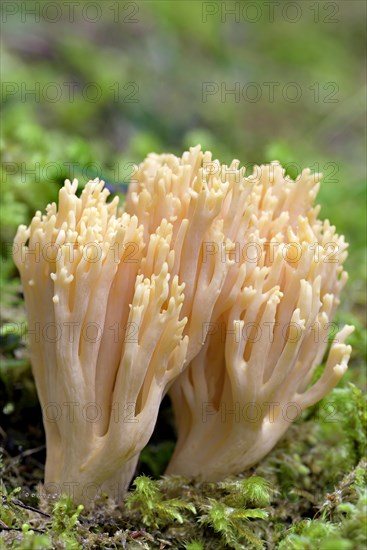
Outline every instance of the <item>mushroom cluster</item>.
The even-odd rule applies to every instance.
[[[138,168],[121,212],[117,208],[117,197],[108,203],[108,192],[98,180],[87,183],[78,199],[76,180],[60,189],[59,206],[49,205],[44,216],[38,211],[28,228],[20,226],[15,239],[14,256],[21,275],[31,331],[30,345],[33,370],[42,407],[47,442],[46,485],[72,489],[74,498],[85,502],[97,488],[119,499],[132,478],[139,454],[153,432],[162,396],[169,391],[174,407],[178,439],[167,473],[213,480],[245,470],[267,454],[299,414],[330,392],[344,374],[352,348],[343,342],[354,328],[347,326],[335,333],[324,371],[315,383],[312,379],[315,368],[322,363],[340,293],[347,278],[342,266],[347,254],[347,245],[327,220],[318,220],[319,207],[314,206],[321,176],[306,170],[293,182],[277,162],[256,167],[249,177],[236,159],[227,167],[196,146],[182,156],[150,154]]]
[[[15,239],[15,261],[21,274],[29,323],[29,336],[32,366],[42,410],[46,436],[47,455],[45,473],[45,486],[48,493],[69,492],[76,500],[85,502],[102,491],[119,500],[133,475],[140,451],[147,443],[153,431],[161,400],[169,384],[183,369],[189,339],[182,334],[187,319],[181,317],[183,301],[183,287],[170,272],[173,257],[170,248],[171,231],[165,222],[144,243],[143,230],[136,217],[125,213],[117,214],[118,197],[108,204],[108,190],[103,188],[103,182],[91,181],[86,184],[79,199],[76,195],[77,182],[66,181],[59,195],[59,206],[48,205],[45,216],[37,212],[29,227],[20,226]]]

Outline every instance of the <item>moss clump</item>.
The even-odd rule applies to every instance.
[[[129,549],[142,548],[183,548],[187,550],[218,549],[232,548],[236,550],[265,548],[276,548],[280,550],[312,550],[316,548],[324,550],[364,550],[367,540],[366,530],[367,494],[365,489],[366,477],[366,461],[362,460],[338,485],[333,492],[323,495],[323,501],[313,508],[313,517],[292,522],[292,517],[282,516],[284,502],[279,492],[275,492],[264,478],[257,476],[232,478],[220,483],[193,484],[179,477],[168,477],[155,481],[145,476],[138,477],[134,483],[134,489],[128,494],[120,509],[102,498],[90,512],[84,512],[81,506],[75,507],[68,497],[63,496],[53,504],[41,500],[40,505],[46,512],[27,505],[18,499],[19,489],[7,494],[3,488],[1,496],[3,504],[0,519],[4,530],[0,539],[0,548],[11,548],[24,550],[46,548],[89,549],[125,547]]]
[[[135,479],[133,483],[135,490],[128,495],[126,499],[126,505],[128,509],[138,511],[144,524],[149,527],[157,528],[166,526],[175,521],[182,525],[187,518],[186,512],[197,513],[193,504],[182,499],[165,499],[158,484],[148,477],[143,475]]]

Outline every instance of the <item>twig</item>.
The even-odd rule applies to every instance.
[[[32,449],[28,449],[24,451],[23,451],[18,455],[14,458],[21,458],[29,456],[38,452],[46,448],[44,444]]]
[[[20,501],[12,498],[10,502],[15,505],[25,509],[31,511],[35,512],[45,517],[50,518],[52,517],[48,514],[39,510],[39,509],[33,507],[28,505],[26,505]]]
[[[14,531],[22,532],[22,530],[21,528],[9,527],[5,526],[7,527],[0,526],[0,530],[9,531],[13,530]],[[44,530],[40,530],[35,528],[31,528],[32,531],[40,533],[45,533],[45,531]]]

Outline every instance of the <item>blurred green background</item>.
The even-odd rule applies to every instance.
[[[355,360],[358,365],[365,348],[362,330],[364,321],[366,269],[365,238],[366,229],[365,118],[366,107],[365,40],[366,3],[362,1],[309,2],[203,2],[190,0],[115,2],[2,2],[2,91],[3,113],[1,145],[2,157],[1,275],[3,324],[24,319],[19,283],[9,248],[18,223],[28,223],[36,209],[43,209],[49,201],[54,200],[65,178],[76,176],[83,182],[96,176],[103,177],[112,189],[123,192],[136,164],[150,151],[180,153],[189,146],[200,143],[224,163],[236,157],[249,166],[277,159],[284,163],[293,177],[306,165],[326,175],[319,197],[322,217],[329,217],[350,243],[350,254],[347,264],[351,279],[345,290],[339,319],[356,323]],[[6,339],[3,355],[6,364],[20,359]]]
[[[363,285],[365,270],[365,43],[366,3],[361,1],[321,2],[234,2],[166,1],[107,2],[60,2],[57,9],[54,2],[2,2],[2,91],[3,111],[2,134],[2,283],[7,285],[15,273],[9,258],[9,244],[18,224],[28,222],[34,212],[56,198],[58,188],[66,177],[77,176],[83,181],[99,175],[114,186],[126,182],[133,171],[132,163],[140,162],[149,151],[181,153],[185,147],[200,143],[225,163],[236,157],[249,166],[278,158],[293,176],[305,165],[326,173],[320,196],[323,216],[331,218],[350,243],[349,269],[352,281],[345,293],[348,307],[356,312],[364,306]],[[6,321],[12,321],[13,312],[2,311]]]

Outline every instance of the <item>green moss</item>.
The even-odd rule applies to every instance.
[[[235,477],[220,483],[193,484],[179,477],[167,477],[160,480],[152,480],[145,476],[137,477],[133,489],[119,508],[102,499],[91,511],[84,511],[81,506],[75,507],[69,498],[63,496],[52,505],[41,501],[40,506],[49,513],[26,505],[18,499],[19,489],[8,494],[3,490],[2,495],[3,505],[0,518],[3,526],[13,527],[14,531],[8,531],[0,537],[0,547],[25,549],[42,547],[80,549],[119,548],[122,543],[127,549],[172,547],[190,550],[213,548],[253,549],[267,547],[272,548],[302,550],[320,548],[324,550],[349,549],[358,550],[364,548],[366,543],[366,522],[367,500],[365,487],[366,479],[366,461],[364,460],[342,479],[333,492],[321,495],[317,502],[308,503],[311,519],[297,518],[296,510],[304,512],[303,495],[298,493],[299,503],[286,502],[278,487],[270,489],[269,482],[260,476],[251,476],[247,478]]]
[[[143,475],[135,479],[133,483],[136,490],[127,496],[126,505],[129,510],[138,510],[142,518],[143,523],[148,527],[152,526],[156,528],[161,527],[176,521],[181,524],[187,519],[183,513],[188,511],[194,514],[197,512],[193,504],[179,499],[164,499],[162,493],[159,488],[159,485],[148,477]]]

